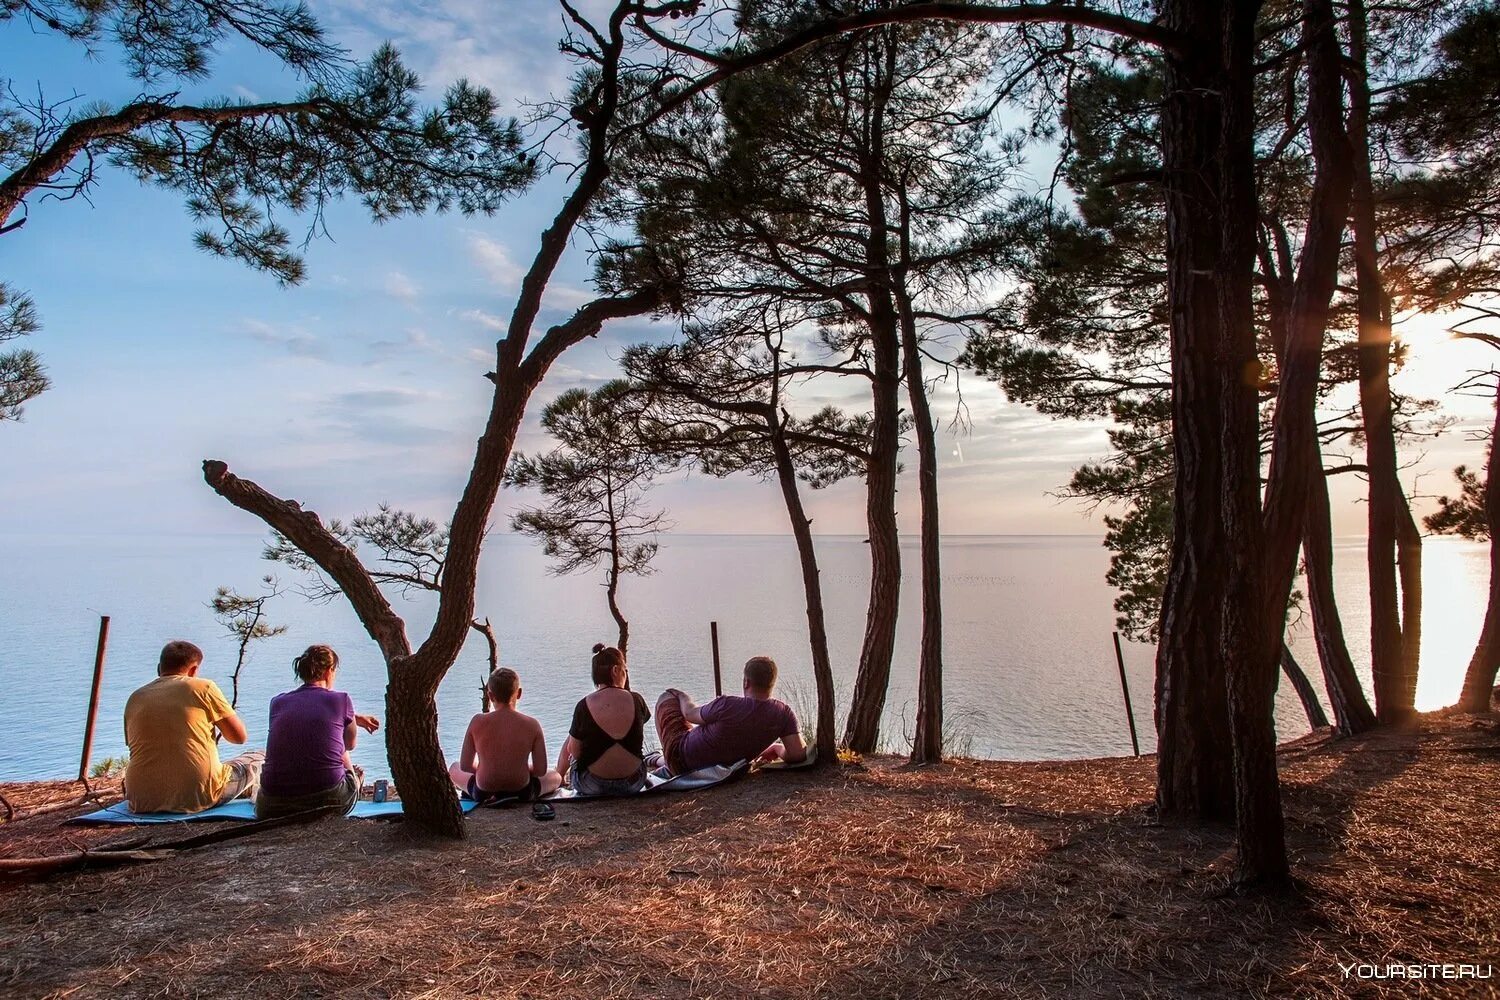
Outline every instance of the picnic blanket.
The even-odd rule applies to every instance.
[[[807,769],[813,767],[817,761],[817,748],[809,745],[806,749],[806,756],[804,760],[796,763],[789,763],[783,760],[777,760],[759,765],[755,770],[762,771],[786,771]]]
[[[67,821],[79,825],[142,825],[195,822],[254,821],[253,803],[245,798],[228,803],[192,814],[164,813],[135,813],[123,801]],[[750,772],[750,762],[742,760],[730,765],[713,766],[682,775],[661,778],[653,774],[648,775],[648,787],[640,792],[625,796],[581,796],[566,787],[543,797],[545,802],[583,802],[661,793],[697,791],[727,783]],[[403,809],[399,799],[381,803],[359,801],[347,818],[388,818],[402,815]],[[773,771],[799,769],[811,765],[813,758],[811,750],[807,762],[791,765],[778,762],[759,766],[759,770]],[[501,807],[517,803],[519,798],[509,797],[485,803],[485,808]],[[479,807],[478,803],[460,794],[460,804],[465,814]]]
[[[635,797],[646,794],[697,791],[730,782],[754,771],[783,771],[798,770],[812,766],[816,760],[814,748],[809,748],[807,760],[792,765],[781,761],[751,766],[751,761],[741,760],[729,765],[715,765],[685,774],[663,778],[652,772],[648,773],[646,788],[639,792],[622,795],[580,795],[565,787],[542,797],[543,802],[583,802]],[[512,797],[493,800],[485,804],[485,808],[504,806],[518,802],[519,798]]]
[[[164,813],[134,813],[124,801],[72,819],[69,823],[81,825],[141,825],[198,822],[253,821],[255,817],[253,803],[246,799],[241,799],[192,814]],[[361,800],[347,816],[351,818],[385,818],[402,815],[401,801],[388,801],[380,803]],[[467,813],[476,807],[476,803],[461,799],[461,808]]]
[[[563,788],[542,797],[541,802],[581,802],[634,797],[656,793],[697,791],[725,783],[749,773],[749,762],[742,760],[730,765],[718,765],[681,775],[662,778],[653,773],[648,773],[647,787],[639,792],[622,795],[579,795],[569,788]],[[515,798],[504,798],[487,803],[486,807],[501,806],[519,801]]]

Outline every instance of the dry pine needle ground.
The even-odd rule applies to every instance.
[[[0,995],[36,997],[274,996],[829,997],[1019,997],[1497,995],[1497,980],[1386,985],[1343,976],[1339,962],[1500,962],[1500,823],[1493,804],[1500,775],[1500,732],[1493,720],[1428,717],[1411,730],[1343,741],[1309,738],[1282,754],[1290,843],[1304,890],[1292,897],[1239,899],[1225,894],[1233,836],[1226,830],[1155,825],[1150,816],[1151,759],[1047,763],[961,762],[913,772],[886,758],[827,774],[764,774],[706,793],[589,805],[559,805],[557,821],[537,824],[523,808],[471,815],[466,842],[415,841],[400,825],[336,820],[277,830],[137,866],[0,886]],[[65,812],[0,825],[0,854],[18,858],[140,838],[143,830],[67,828]],[[0,787],[18,813],[79,790],[60,784]]]

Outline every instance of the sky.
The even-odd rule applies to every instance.
[[[0,238],[0,278],[33,295],[45,326],[27,345],[43,354],[55,387],[28,405],[24,422],[0,424],[0,531],[264,534],[261,524],[218,498],[201,481],[201,461],[209,457],[326,517],[345,517],[387,502],[445,521],[464,481],[488,404],[496,326],[507,314],[537,238],[563,197],[563,179],[549,176],[491,217],[431,216],[373,225],[356,204],[334,205],[327,213],[328,236],[307,248],[308,280],[287,289],[265,274],[193,249],[192,224],[178,198],[107,169],[89,200],[34,202],[25,228]],[[934,411],[943,419],[939,469],[944,533],[1103,534],[1101,516],[1055,496],[1078,464],[1107,455],[1106,423],[1053,420],[1006,400],[993,384],[967,374],[936,389]],[[315,0],[310,5],[335,41],[360,56],[390,38],[435,94],[460,75],[492,88],[511,111],[565,90],[570,65],[555,49],[562,23],[548,0],[408,2]],[[1441,399],[1456,423],[1442,436],[1407,448],[1407,480],[1422,511],[1452,485],[1451,466],[1484,460],[1471,431],[1488,425],[1489,401],[1448,393],[1467,368],[1489,366],[1488,348],[1447,338],[1449,318],[1419,317],[1402,325],[1413,359],[1395,379],[1400,390]],[[119,103],[139,93],[107,49],[90,62],[72,46],[13,22],[5,27],[7,76],[20,91]],[[679,532],[780,533],[787,527],[774,484],[674,475],[658,485],[657,499]],[[596,385],[614,375],[624,346],[673,336],[673,324],[642,319],[617,322],[562,357],[535,397],[517,446],[527,452],[549,447],[537,420],[543,404],[567,388]],[[210,81],[183,90],[186,99],[221,94],[265,101],[293,95],[298,85],[264,58],[232,43],[223,50]],[[817,533],[864,532],[862,483],[851,481],[806,497]],[[540,325],[554,322],[590,295],[585,248],[574,245],[549,290]],[[1333,480],[1336,533],[1361,534],[1365,515],[1357,476]],[[902,531],[918,530],[914,456],[908,453],[898,499]],[[493,523],[502,530],[509,511],[536,498],[502,493]],[[955,425],[960,390],[967,420]]]

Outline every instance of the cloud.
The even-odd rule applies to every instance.
[[[587,371],[558,361],[549,370],[544,384],[551,388],[568,388],[598,386],[619,375],[602,375]]]
[[[393,269],[386,274],[384,289],[386,293],[409,304],[414,303],[420,293],[418,287],[412,279],[401,271]]]
[[[597,297],[596,293],[588,289],[554,281],[549,283],[544,296],[543,307],[563,311],[571,312],[592,301]]]
[[[369,364],[379,363],[407,353],[425,354],[451,359],[457,356],[439,341],[431,336],[423,328],[411,327],[406,330],[400,339],[380,339],[371,341],[366,345],[370,355]]]
[[[500,332],[505,332],[508,328],[508,322],[503,318],[476,308],[458,312],[458,318],[476,323],[489,329]]]
[[[565,92],[573,66],[555,47],[562,32],[560,10],[552,3],[512,0],[499,8],[485,0],[450,0],[440,5],[378,0],[334,0],[329,11],[329,23],[343,42],[358,51],[373,49],[383,39],[396,38],[405,59],[418,72],[429,91],[437,91],[461,77],[491,90],[508,113],[520,113],[524,101],[536,101]],[[586,16],[599,17],[595,2],[582,3]]]
[[[256,341],[279,348],[296,357],[320,360],[325,360],[328,354],[327,347],[319,338],[302,328],[295,326],[280,328],[260,320],[248,318],[240,320],[241,331]]]
[[[330,400],[336,406],[364,410],[404,406],[439,398],[436,394],[402,387],[388,387],[347,391],[336,394]]]
[[[450,440],[453,432],[425,424],[421,418],[435,414],[448,414],[447,398],[440,393],[399,386],[371,386],[333,393],[323,398],[316,407],[326,421],[328,427],[346,438],[388,446],[427,446]]]
[[[473,261],[489,280],[500,287],[508,289],[518,285],[524,273],[511,257],[506,247],[488,237],[472,232],[469,236],[469,247]]]

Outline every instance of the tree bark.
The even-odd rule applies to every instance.
[[[1296,692],[1310,726],[1314,730],[1329,727],[1329,721],[1312,684],[1289,648],[1283,643],[1280,656],[1281,669]]]
[[[1317,393],[1329,308],[1335,287],[1353,177],[1352,151],[1344,130],[1342,62],[1331,0],[1306,0],[1303,13],[1303,47],[1306,53],[1308,86],[1307,117],[1315,168],[1304,238],[1281,357],[1270,466],[1261,523],[1240,520],[1245,502],[1259,489],[1259,449],[1239,439],[1256,414],[1255,390],[1241,386],[1234,400],[1245,413],[1226,425],[1225,452],[1235,460],[1225,510],[1235,554],[1247,557],[1234,573],[1235,585],[1249,600],[1228,605],[1223,636],[1233,740],[1238,854],[1235,879],[1242,885],[1282,885],[1290,877],[1275,753],[1274,696],[1284,619],[1314,480],[1322,475],[1315,448]],[[1244,365],[1255,364],[1254,332],[1248,326],[1238,334]],[[1247,60],[1240,68],[1252,82],[1254,76]]]
[[[438,716],[435,703],[436,683],[429,678],[441,678],[443,672],[421,662],[419,654],[408,660],[403,669],[392,669],[387,689],[387,754],[405,815],[427,832],[455,838],[465,837],[465,827],[457,796],[447,773],[446,759],[438,738]]]
[[[1368,135],[1370,96],[1367,79],[1366,22],[1364,0],[1350,0],[1348,9],[1351,73],[1347,75],[1350,92],[1349,134],[1355,149],[1355,174],[1351,214],[1357,287],[1359,389],[1369,482],[1367,551],[1371,610],[1371,659],[1377,718],[1383,722],[1400,722],[1414,711],[1416,649],[1408,654],[1397,581],[1397,538],[1402,532],[1401,509],[1407,504],[1399,478],[1389,377],[1391,333],[1388,305],[1379,268],[1374,198]],[[1406,564],[1408,575],[1421,540],[1406,533]],[[1419,601],[1420,589],[1411,598]]]
[[[922,628],[920,643],[916,721],[910,763],[917,765],[941,762],[943,754],[943,671],[940,542],[936,431],[923,377],[921,349],[912,303],[906,287],[906,268],[911,256],[909,207],[904,186],[898,186],[900,272],[893,285],[900,321],[904,372],[918,447],[918,475],[920,500]]]
[[[861,181],[864,188],[867,220],[866,275],[873,376],[871,450],[867,471],[867,518],[871,556],[871,582],[865,634],[843,742],[848,748],[861,753],[874,752],[879,739],[894,649],[901,581],[900,546],[895,507],[900,428],[899,412],[900,356],[898,321],[893,301],[884,197],[884,112],[891,82],[890,69],[885,69],[885,92],[873,102],[867,151]],[[888,65],[894,53],[885,55]]]
[[[817,696],[815,744],[820,764],[832,763],[836,758],[834,683],[828,644],[819,569],[809,520],[802,503],[792,456],[783,431],[783,420],[772,408],[768,416],[771,444],[778,478],[798,552],[806,603],[809,641]]]
[[[1334,586],[1331,518],[1326,476],[1319,474],[1313,480],[1303,544],[1314,633],[1326,689],[1334,714],[1336,728],[1341,735],[1351,735],[1373,728],[1375,720],[1346,644]]]
[[[918,680],[918,698],[915,735],[910,761],[914,764],[937,763],[943,756],[943,687],[940,543],[936,460],[936,436],[922,378],[920,358],[913,329],[904,334],[908,387],[918,443],[921,510],[921,566],[922,628]]]
[[[1243,191],[1231,205],[1223,197],[1221,133],[1226,109],[1219,97],[1226,83],[1221,44],[1227,27],[1221,9],[1184,0],[1163,4],[1164,26],[1191,39],[1182,52],[1166,59],[1165,99],[1161,119],[1167,223],[1168,290],[1171,340],[1174,478],[1173,535],[1156,659],[1155,710],[1158,744],[1156,806],[1162,816],[1225,821],[1233,816],[1231,749],[1220,637],[1229,571],[1217,563],[1229,544],[1219,504],[1225,482],[1219,432],[1225,417],[1218,370],[1229,361],[1220,354],[1226,320],[1220,307],[1238,305],[1237,273],[1224,261],[1225,212],[1244,205]],[[1244,315],[1228,318],[1249,325],[1247,284]]]
[[[885,356],[895,354],[894,343],[888,352],[881,344],[885,337],[877,337],[872,385],[873,405],[870,450],[866,480],[866,511],[871,563],[871,576],[866,626],[843,742],[849,749],[862,753],[874,752],[878,743],[893,657],[901,580],[901,561],[895,502],[899,446],[899,384],[893,361]],[[871,308],[876,315],[883,311]]]
[[[328,574],[349,601],[367,632],[377,644],[388,664],[403,660],[411,651],[403,620],[399,617],[355,553],[327,530],[316,513],[303,510],[299,502],[280,499],[253,482],[234,475],[223,461],[205,460],[202,468],[206,483],[232,504],[254,515],[286,537]]]
[[[616,571],[611,570],[607,584],[607,596],[610,612],[617,626],[617,647],[623,655],[627,655],[628,660],[629,621],[625,618],[617,600],[618,578]]]
[[[1458,708],[1462,711],[1475,713],[1490,712],[1497,673],[1500,666],[1500,544],[1496,544],[1500,536],[1500,468],[1497,464],[1496,451],[1500,446],[1500,384],[1497,384],[1494,422],[1486,468],[1484,508],[1490,546],[1490,571],[1487,608],[1479,640],[1467,669]]]

